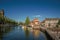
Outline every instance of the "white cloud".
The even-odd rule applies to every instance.
[[[36,16],[32,16],[35,17],[43,17],[40,15],[34,15]]]

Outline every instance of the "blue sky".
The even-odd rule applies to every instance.
[[[31,20],[36,17],[38,17],[40,21],[44,20],[46,18],[58,18],[56,17],[60,18],[60,1],[58,0],[0,0],[0,9],[4,9],[5,13],[5,17],[6,16],[17,21],[24,21],[27,16],[29,16],[30,20]]]

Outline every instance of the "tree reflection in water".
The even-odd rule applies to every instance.
[[[6,34],[12,30],[12,27],[8,26],[10,27],[6,26],[7,27],[0,26],[0,40],[4,39],[3,38],[3,35]]]
[[[29,31],[27,27],[25,31],[24,29],[25,32],[26,38],[26,40],[29,40]]]
[[[2,29],[1,31],[2,27],[0,25],[0,40],[2,40],[3,36],[2,38],[3,32]]]

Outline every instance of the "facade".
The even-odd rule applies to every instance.
[[[45,25],[45,20],[41,22],[41,26],[44,27]]]
[[[40,20],[39,22],[38,18],[33,19],[30,23],[30,25],[34,28],[39,28],[40,24]]]
[[[4,15],[4,10],[2,10],[4,9],[0,10],[0,17],[3,17]]]
[[[0,20],[1,18],[3,19],[4,15],[4,10],[0,10]],[[0,25],[1,24],[5,23],[1,20],[0,21]]]
[[[44,26],[47,27],[51,27],[49,28],[53,27],[57,27],[56,26],[59,20],[59,18],[46,18],[44,21]]]

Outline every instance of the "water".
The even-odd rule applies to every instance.
[[[6,32],[3,33],[3,35],[2,35],[2,40],[45,40],[47,39],[44,33],[39,30],[33,30],[33,29],[25,29],[19,26],[16,27],[11,27],[11,29],[6,30]],[[8,30],[9,30],[9,31]],[[7,32],[8,31],[8,32]]]

